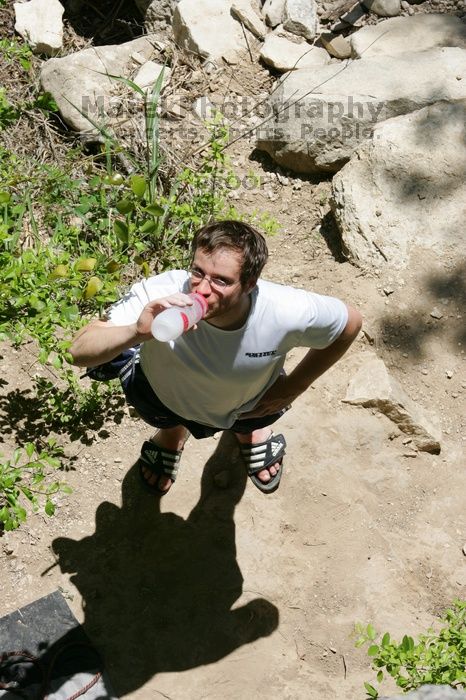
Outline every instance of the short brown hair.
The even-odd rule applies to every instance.
[[[258,279],[268,259],[268,250],[264,236],[249,224],[234,220],[225,220],[207,224],[197,231],[192,242],[192,252],[193,256],[198,248],[210,253],[222,248],[229,248],[240,252],[243,259],[241,267],[240,281],[243,286]]]

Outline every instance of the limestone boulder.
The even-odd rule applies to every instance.
[[[229,61],[238,54],[248,48],[240,23],[234,19],[231,13],[231,0],[180,0],[174,10],[172,26],[176,43],[182,48],[192,52],[204,58],[208,58],[214,61],[224,58]]]
[[[43,90],[51,93],[56,102],[62,117],[69,127],[90,139],[98,137],[99,132],[84,115],[88,115],[93,121],[110,125],[123,116],[121,111],[125,109],[125,102],[135,98],[121,83],[108,76],[113,75],[132,79],[138,75],[146,62],[151,60],[155,52],[156,36],[148,35],[123,44],[94,47],[77,52],[61,58],[51,58],[42,66],[40,80]],[[147,70],[144,76],[144,81],[148,81]]]
[[[290,41],[283,37],[270,34],[266,37],[260,52],[260,56],[263,61],[277,70],[284,72],[301,68],[323,65],[329,63],[330,57],[324,49],[311,45],[307,42],[297,43]]]
[[[361,368],[349,383],[346,395],[343,401],[350,404],[359,405],[376,410],[385,415],[396,424],[398,428],[412,439],[418,450],[439,454],[441,435],[438,419],[432,415],[408,396],[399,383],[388,371],[384,363],[373,353],[366,353],[367,357]]]
[[[353,57],[366,59],[377,56],[394,56],[402,53],[422,51],[438,47],[457,47],[466,49],[466,23],[457,17],[444,14],[418,14],[410,17],[396,17],[374,25],[367,25],[349,37]]]
[[[410,113],[440,100],[457,101],[466,98],[466,51],[458,48],[443,48],[411,54],[365,58],[344,65],[336,64],[294,71],[281,78],[266,107],[269,119],[256,130],[257,148],[269,153],[279,165],[301,173],[337,172],[349,159],[356,148],[371,136],[377,123],[398,115]]]
[[[389,266],[396,269],[406,267],[415,251],[421,248],[429,248],[441,256],[464,250],[466,242],[466,100],[450,103],[440,102],[413,113],[385,121],[376,127],[372,138],[361,146],[346,165],[333,179],[332,208],[344,245],[351,260],[361,266]]]
[[[29,45],[34,52],[51,56],[55,55],[63,46],[63,25],[62,18],[64,11],[63,5],[57,0],[29,0],[29,2],[19,3],[14,3],[15,19],[15,30]]]

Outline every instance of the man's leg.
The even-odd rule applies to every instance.
[[[159,447],[171,450],[181,451],[189,435],[189,431],[181,425],[170,428],[161,429],[149,440]],[[161,491],[168,491],[174,482],[167,476],[154,474],[149,468],[142,464],[141,470],[144,477],[149,485],[155,486]]]
[[[235,433],[236,437],[241,444],[255,444],[264,442],[269,438],[272,433],[270,426],[264,426],[266,427],[256,429],[249,433]],[[277,461],[276,463],[257,473],[257,477],[265,484],[269,482],[278,472],[281,467],[281,463]]]

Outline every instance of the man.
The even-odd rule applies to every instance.
[[[219,430],[230,429],[236,434],[250,479],[264,493],[272,493],[279,486],[286,443],[283,435],[274,435],[270,427],[309,386],[344,354],[361,329],[361,314],[337,299],[258,279],[269,255],[263,236],[247,223],[227,220],[209,224],[198,231],[192,245],[193,256],[191,270],[166,272],[138,283],[110,309],[105,320],[93,320],[78,333],[70,348],[75,364],[86,367],[121,361],[129,349],[141,345],[119,374],[128,401],[148,424],[160,428],[154,437],[143,444],[139,466],[144,483],[153,493],[165,494],[174,482],[185,441],[191,432],[195,438],[207,437]],[[184,307],[192,303],[190,291],[203,295],[209,307],[204,319],[176,340],[165,343],[154,340],[150,330],[153,319],[164,310],[173,306]],[[298,345],[310,348],[301,362],[287,375],[282,371],[287,352]]]

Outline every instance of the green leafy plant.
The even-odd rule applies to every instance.
[[[30,47],[26,43],[21,43],[15,38],[2,38],[0,41],[0,54],[4,62],[9,63],[18,62],[26,72],[30,69],[31,65],[32,52]]]
[[[372,659],[372,667],[377,673],[377,682],[381,683],[384,678],[384,672],[393,678],[398,686],[407,692],[415,689],[424,684],[443,684],[458,688],[466,686],[466,601],[455,600],[440,620],[444,625],[439,632],[429,629],[426,634],[420,634],[417,642],[410,636],[404,635],[400,643],[392,640],[388,631],[379,636],[371,624],[366,627],[357,624],[356,631],[359,636],[356,642],[357,647],[368,645],[367,653]],[[379,693],[375,686],[366,682],[364,685],[369,697],[374,698],[379,697]]]
[[[49,439],[44,448],[37,448],[31,443],[26,443],[23,448],[16,449],[10,459],[6,460],[0,459],[0,529],[11,530],[16,529],[27,517],[27,511],[23,504],[30,503],[34,512],[38,511],[41,505],[47,515],[52,516],[55,511],[55,505],[52,497],[59,492],[70,493],[71,489],[64,483],[53,479],[54,472],[62,466],[63,450],[55,444],[55,440]]]

